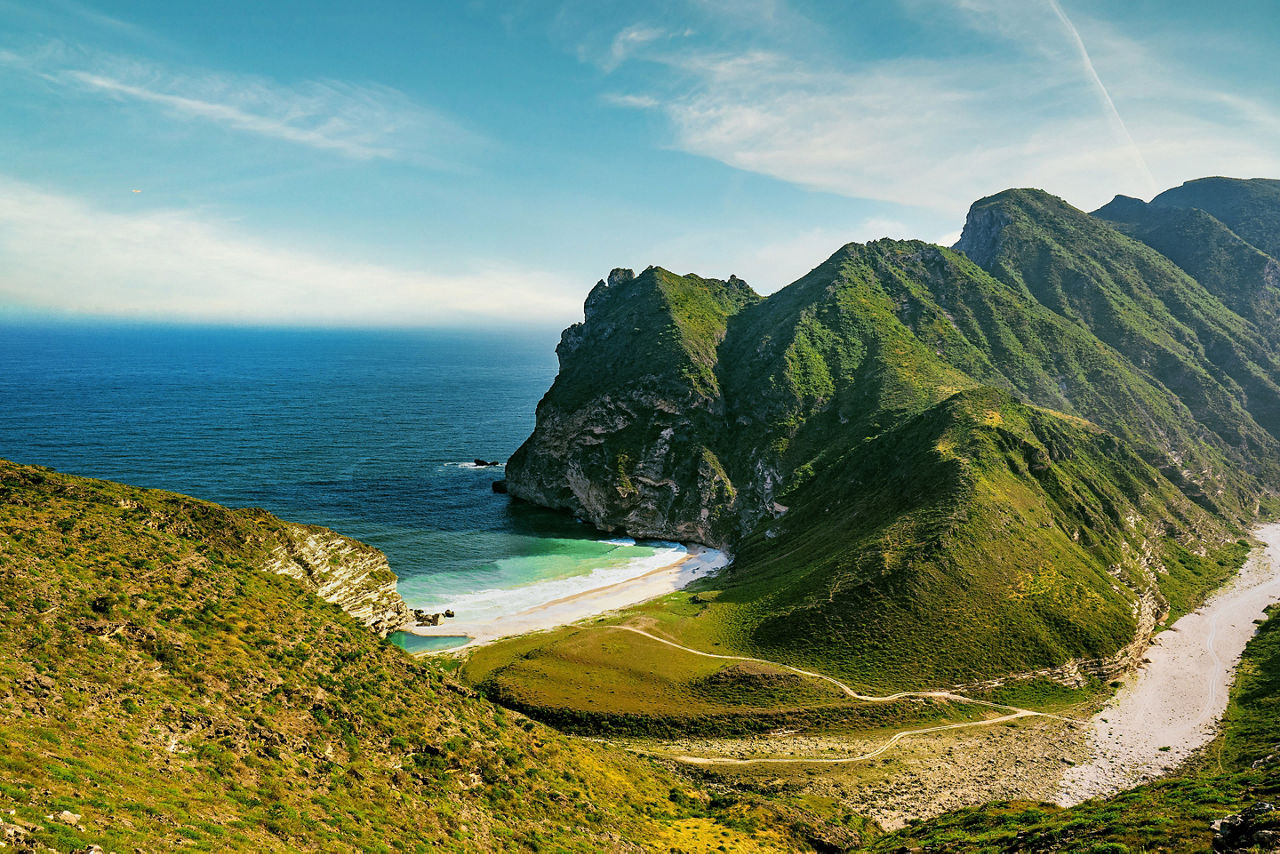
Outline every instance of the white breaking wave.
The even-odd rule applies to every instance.
[[[445,464],[444,468],[457,468],[469,470],[480,470],[505,469],[506,463],[502,462],[489,466],[480,466],[471,461],[453,462]]]
[[[540,581],[512,588],[492,588],[459,595],[442,604],[432,604],[432,610],[453,610],[459,619],[464,619],[468,622],[494,620],[581,593],[634,579],[678,561],[689,552],[684,545],[673,543],[654,543],[656,551],[651,555],[631,559],[620,565],[595,569],[583,575]],[[629,541],[618,545],[634,545],[634,541]]]

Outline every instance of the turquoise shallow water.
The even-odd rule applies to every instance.
[[[436,652],[456,648],[464,645],[468,642],[469,638],[465,636],[422,636],[404,632],[394,632],[387,638],[391,643],[411,653],[428,652]]]
[[[437,610],[484,591],[514,589],[554,579],[586,578],[594,571],[654,556],[654,547],[602,542],[596,532],[572,518],[510,500],[490,490],[502,469],[474,468],[472,459],[505,460],[532,430],[535,405],[554,378],[556,332],[480,335],[433,332],[369,332],[86,326],[0,326],[0,457],[45,465],[67,472],[182,492],[233,506],[261,506],[288,520],[324,525],[379,547],[388,555],[409,605]],[[513,593],[507,605],[523,601]]]

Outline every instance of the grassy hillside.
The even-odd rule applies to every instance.
[[[1143,592],[1155,593],[1154,611],[1185,608],[1224,577],[1242,557],[1213,519],[1123,444],[1090,425],[1013,402],[1005,393],[987,389],[963,392],[834,459],[782,500],[792,508],[775,524],[746,539],[717,604],[739,606],[751,647],[775,657],[826,666],[865,684],[886,687],[949,684],[1113,655],[1134,637]],[[1188,570],[1168,558],[1175,537],[1225,548]],[[946,644],[946,656],[935,654],[940,641]]]
[[[1194,445],[1170,444],[1168,457],[1190,461],[1191,477],[1207,500],[1223,511],[1251,513],[1251,495],[1236,488],[1234,469],[1254,472],[1270,485],[1278,482],[1277,459],[1280,406],[1280,365],[1262,333],[1164,256],[1055,197],[1037,190],[1011,190],[974,203],[959,247],[993,275],[1092,334],[1185,403],[1198,425],[1206,431]],[[1201,445],[1208,445],[1229,457],[1234,465],[1227,469],[1202,455]]]
[[[694,786],[641,758],[577,742],[476,697],[429,663],[415,661],[291,579],[261,571],[281,522],[260,511],[234,511],[181,496],[68,476],[38,468],[0,462],[0,817],[16,839],[62,851],[82,850],[92,842],[108,850],[600,851],[678,847],[699,851],[708,839],[740,851],[805,848],[789,836],[791,821],[749,805],[716,804]],[[765,834],[753,843],[744,827]]]
[[[1143,242],[1170,259],[1217,297],[1229,308],[1252,322],[1274,348],[1280,340],[1275,326],[1280,314],[1280,263],[1240,237],[1217,218],[1199,209],[1147,204],[1137,199],[1120,196],[1093,214],[1127,235]]]

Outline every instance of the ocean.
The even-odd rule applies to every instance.
[[[473,460],[504,461],[531,432],[537,402],[557,374],[554,332],[513,334],[418,331],[334,331],[87,325],[0,326],[0,457],[80,475],[175,491],[235,507],[259,506],[289,521],[323,525],[385,551],[408,605],[432,612],[452,608],[461,618],[493,618],[669,563],[677,546],[611,539],[567,515],[528,505],[491,491],[503,469],[475,467]]]

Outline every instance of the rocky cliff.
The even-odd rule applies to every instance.
[[[262,567],[266,571],[291,576],[324,600],[336,605],[384,637],[411,621],[408,607],[396,589],[397,579],[382,552],[374,548],[321,527],[283,523],[281,540]]]
[[[623,531],[634,536],[693,541],[722,547],[738,532],[744,508],[712,446],[725,421],[724,403],[715,372],[716,350],[725,333],[728,317],[759,298],[739,279],[725,281],[677,276],[659,268],[649,268],[639,275],[618,268],[592,290],[585,303],[585,321],[566,329],[557,350],[561,368],[555,384],[538,406],[536,431],[508,462],[506,471],[509,494],[540,505],[568,510],[604,531]]]

